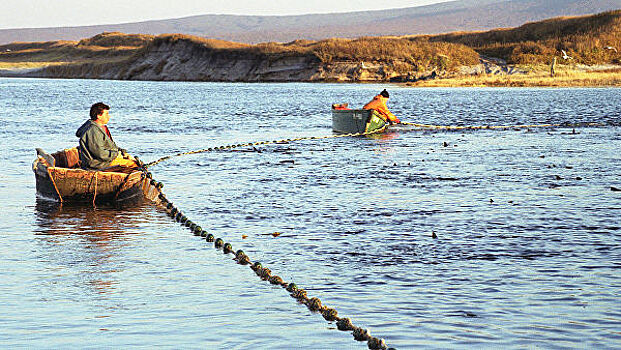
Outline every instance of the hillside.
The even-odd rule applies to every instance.
[[[298,40],[287,43],[265,43],[253,45],[179,34],[167,34],[158,36],[105,33],[79,41],[61,41],[0,45],[0,76],[15,76],[147,80],[240,81],[334,81],[351,82],[378,81],[411,82],[428,79],[473,74],[490,73],[489,65],[496,61],[489,58],[481,58],[480,54],[506,60],[511,64],[549,64],[554,56],[561,60],[562,49],[574,58],[563,63],[597,65],[620,64],[621,32],[621,9],[590,16],[551,19],[526,24],[516,28],[481,32],[395,37],[367,37],[355,39]],[[525,73],[531,68],[506,67],[493,71],[502,74]]]
[[[433,34],[460,31],[487,30],[497,28],[515,27],[527,22],[537,21],[552,17],[584,15],[617,9],[621,9],[621,0],[460,0],[410,8],[376,11],[367,11],[333,14],[317,14],[294,16],[257,16],[205,15],[174,19],[122,24],[77,27],[16,29],[0,30],[0,43],[69,40],[77,40],[104,32],[140,33],[154,35],[169,33],[179,33],[223,40],[248,43],[271,42],[288,42],[299,39],[310,40],[320,40],[333,37],[354,38],[365,36],[396,36],[416,34]]]
[[[7,76],[66,77],[145,80],[249,81],[382,81],[401,76],[419,76],[434,70],[452,71],[464,64],[472,65],[478,63],[478,56],[475,51],[460,44],[437,42],[420,43],[404,38],[329,39],[320,41],[296,41],[285,44],[267,43],[254,45],[216,40],[178,34],[168,34],[157,36],[140,36],[117,33],[102,33],[90,39],[72,42],[15,43],[0,46],[0,69],[4,63],[4,72],[0,70],[0,74]],[[20,62],[29,62],[24,66],[19,66]],[[103,45],[112,42],[116,45]]]
[[[528,23],[514,29],[499,29],[486,32],[470,33],[453,33],[442,35],[423,37],[433,42],[446,42],[463,44],[484,55],[501,58],[512,64],[549,63],[552,57],[559,54],[563,50],[570,56],[573,63],[592,64],[600,64],[604,63],[621,64],[621,59],[617,51],[621,48],[621,10],[617,10],[594,15],[570,18],[554,18],[539,22]],[[418,40],[422,37],[414,37],[413,40]]]

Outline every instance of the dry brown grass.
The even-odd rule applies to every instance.
[[[440,79],[421,81],[406,84],[407,86],[424,87],[565,87],[588,86],[621,86],[621,68],[601,70],[597,71],[587,71],[569,66],[560,66],[555,69],[556,73],[553,78],[550,73],[549,67],[541,65],[542,66],[531,67],[532,71],[527,74],[521,74],[507,75],[503,74],[491,75],[485,74],[473,76],[464,76]]]
[[[180,34],[149,35],[114,33],[104,33],[79,41],[60,41],[29,43],[14,43],[0,46],[0,68],[10,69],[43,67],[54,65],[53,69],[62,72],[62,65],[84,64],[85,70],[89,67],[109,67],[115,64],[126,64],[155,48],[167,45],[185,44],[189,46],[193,55],[218,55],[231,59],[277,59],[284,56],[303,56],[327,65],[344,62],[359,64],[363,62],[389,68],[393,72],[405,75],[433,70],[455,72],[458,67],[478,64],[479,53],[507,60],[509,64],[536,65],[549,64],[554,56],[559,59],[559,64],[569,62],[587,64],[621,64],[621,9],[595,15],[567,18],[557,18],[528,24],[512,29],[499,29],[486,32],[454,33],[430,36],[390,37],[367,37],[355,39],[330,39],[318,41],[298,40],[287,43],[265,43],[253,45]],[[603,72],[559,71],[556,78],[551,79],[546,67],[537,69],[525,76],[514,75],[465,77],[417,82],[417,86],[547,86],[618,85],[618,71]],[[560,59],[560,50],[564,50],[575,59],[569,61]],[[604,48],[608,46],[615,47],[617,51]]]
[[[376,38],[361,38],[352,40],[346,39],[330,39],[321,41],[309,46],[313,53],[324,63],[330,63],[336,61],[345,61],[402,62],[420,68],[428,68],[434,66],[442,70],[446,69],[450,70],[462,65],[472,65],[478,63],[478,56],[475,51],[463,45],[441,42],[431,42],[427,40],[410,40],[403,38],[394,38],[378,37]]]
[[[108,48],[120,47],[129,48],[136,48],[144,46],[151,42],[154,37],[153,35],[135,34],[126,34],[118,32],[104,32],[93,37],[81,40],[77,44],[77,46],[86,46]]]
[[[433,41],[461,43],[474,49],[483,54],[504,59],[513,64],[547,63],[555,56],[560,57],[561,50],[565,50],[569,56],[573,57],[572,62],[587,64],[621,63],[621,9],[588,16],[570,17],[560,17],[538,22],[528,23],[520,27],[509,29],[498,29],[486,32],[452,33],[426,37]],[[604,48],[608,46],[615,47],[617,51]]]
[[[28,69],[48,67],[48,66],[65,64],[65,62],[0,62],[0,70],[13,70]]]
[[[61,42],[39,43],[16,43],[7,45],[0,47],[0,62],[9,62],[13,63],[22,62],[74,62],[84,60],[98,60],[117,59],[123,57],[129,57],[137,52],[137,47],[125,46],[113,46],[111,47],[82,45],[74,41],[65,41]]]
[[[473,50],[461,44],[431,42],[427,40],[418,40],[414,41],[402,38],[386,37],[350,39],[330,39],[318,41],[300,40],[287,43],[280,43],[272,42],[253,45],[216,40],[178,34],[168,34],[155,37],[153,41],[142,50],[148,51],[152,47],[174,44],[181,42],[194,46],[198,49],[208,51],[213,54],[227,54],[235,57],[246,56],[262,56],[268,58],[287,56],[311,56],[323,63],[346,62],[353,62],[358,63],[363,61],[388,64],[393,67],[402,67],[403,71],[420,70],[434,68],[450,70],[462,65],[470,65],[478,63],[478,54]]]
[[[212,49],[233,49],[248,48],[253,46],[249,44],[247,44],[227,41],[215,39],[210,39],[191,35],[181,34],[164,34],[155,37],[151,44],[155,46],[161,45],[165,43],[171,43],[184,42],[195,45],[201,46],[205,48]]]

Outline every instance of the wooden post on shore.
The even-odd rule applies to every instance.
[[[551,64],[550,69],[551,77],[555,77],[555,67],[557,60],[557,59],[558,58],[554,57]]]

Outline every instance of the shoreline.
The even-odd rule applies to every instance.
[[[290,69],[282,70],[270,79],[264,79],[242,75],[234,70],[221,72],[219,77],[207,77],[196,75],[163,76],[159,75],[125,76],[114,74],[107,74],[96,65],[88,64],[79,61],[53,62],[0,62],[0,77],[11,78],[87,79],[129,81],[229,82],[252,83],[316,83],[339,84],[387,84],[410,88],[425,87],[440,87],[444,88],[459,87],[621,87],[621,65],[611,64],[556,64],[554,77],[551,75],[550,66],[539,64],[532,65],[508,64],[500,59],[481,56],[479,65],[461,66],[449,71],[429,71],[410,81],[404,81],[368,77],[356,80],[341,74],[316,74],[327,70],[323,65],[310,63]],[[107,62],[109,69],[113,71],[118,68],[117,62]],[[140,66],[142,70],[154,70],[152,63]],[[62,69],[77,65],[85,69]],[[343,62],[342,65],[352,66],[352,63]],[[274,67],[269,67],[274,71]]]
[[[575,66],[568,65],[555,68],[555,76],[551,75],[549,68],[544,66],[528,67],[518,67],[518,69],[527,69],[528,73],[506,74],[488,74],[466,75],[454,76],[437,79],[403,83],[404,86],[413,87],[621,87],[621,66],[605,65],[607,66],[599,65],[587,66],[585,65]]]
[[[439,77],[434,79],[411,82],[369,81],[341,81],[319,80],[303,80],[265,81],[193,80],[123,79],[96,77],[57,76],[51,77],[30,75],[37,70],[32,68],[20,69],[0,69],[0,78],[21,79],[54,79],[87,80],[139,81],[162,82],[248,83],[257,84],[301,83],[322,84],[385,84],[407,88],[462,88],[466,87],[475,88],[579,88],[616,88],[621,87],[621,66],[612,72],[590,71],[586,72],[576,71],[568,71],[551,78],[550,74],[534,73],[515,75],[492,75],[486,74],[465,76]]]

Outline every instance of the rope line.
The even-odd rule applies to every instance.
[[[573,127],[596,126],[603,126],[599,123],[575,123],[571,124],[567,123],[547,124],[539,124],[517,125],[510,125],[498,126],[490,125],[468,126],[454,126],[440,125],[422,124],[406,122],[401,122],[400,124],[412,126],[429,129],[461,130],[464,129],[508,129],[531,128],[560,127]]]
[[[266,141],[261,141],[249,143],[236,144],[212,147],[203,149],[179,153],[172,155],[162,157],[149,163],[144,164],[145,167],[150,167],[170,158],[186,155],[196,154],[221,150],[255,146],[259,145],[276,144],[288,143],[296,141],[309,140],[316,140],[337,138],[350,137],[363,136],[375,134],[383,132],[386,127],[381,128],[370,132],[356,133],[342,134],[322,136],[311,136],[278,140]]]
[[[374,350],[395,350],[392,348],[388,348],[384,339],[371,336],[370,330],[356,326],[352,323],[351,319],[346,317],[340,317],[336,309],[324,305],[318,297],[309,297],[307,291],[299,287],[294,282],[287,282],[257,261],[253,262],[250,257],[240,249],[234,252],[232,245],[226,242],[221,238],[216,238],[213,234],[209,233],[190,219],[166,197],[162,191],[163,183],[154,180],[151,173],[144,170],[146,177],[151,185],[155,187],[158,192],[157,198],[155,200],[156,204],[161,204],[165,209],[168,216],[172,219],[190,230],[195,236],[199,236],[209,243],[213,243],[214,248],[221,250],[225,255],[234,254],[236,263],[242,265],[248,265],[261,280],[266,281],[273,285],[279,286],[289,292],[290,296],[306,306],[312,312],[321,314],[326,321],[332,322],[336,321],[337,329],[343,331],[350,331],[356,341],[366,341],[369,349]]]
[[[212,147],[198,150],[188,151],[162,157],[149,163],[144,164],[145,168],[151,167],[163,161],[176,157],[187,155],[230,149],[262,145],[287,143],[296,141],[311,140],[318,140],[338,138],[363,136],[381,133],[386,130],[387,125],[381,128],[370,132],[342,134],[322,136],[310,136],[278,140],[253,142]],[[572,123],[543,124],[513,125],[498,126],[490,125],[468,126],[454,126],[440,125],[424,124],[405,122],[400,122],[400,124],[427,129],[460,130],[468,129],[472,130],[483,129],[509,129],[532,128],[559,127],[573,127],[596,126],[601,126],[604,124],[598,123]]]

